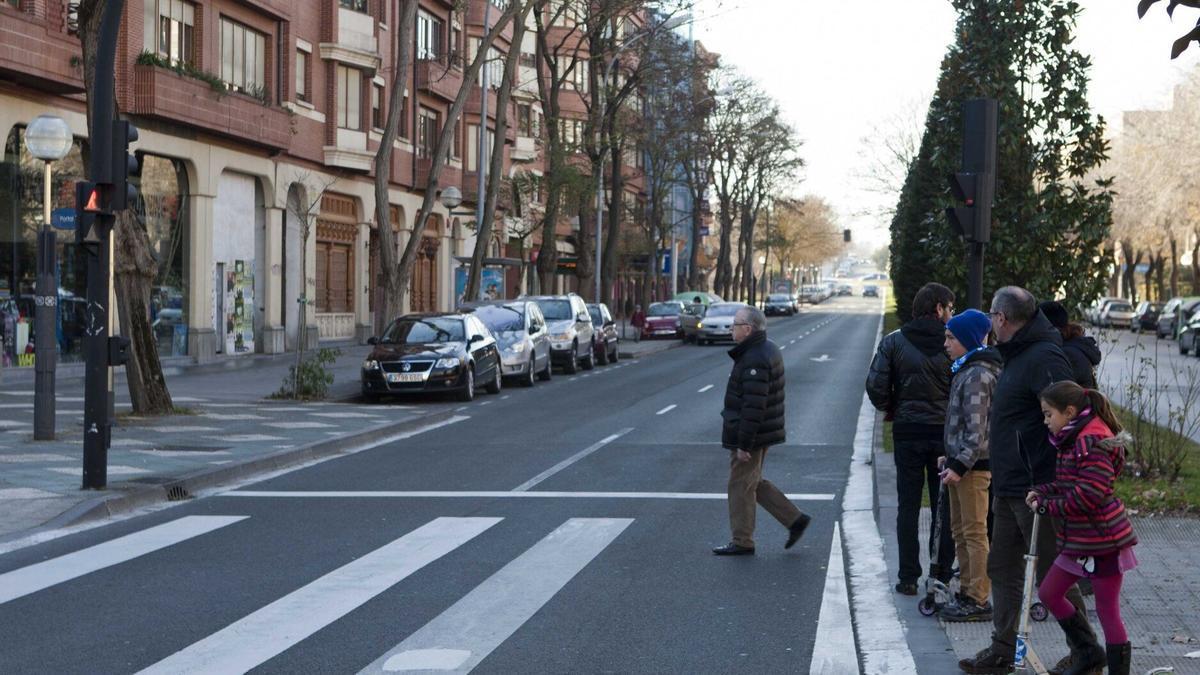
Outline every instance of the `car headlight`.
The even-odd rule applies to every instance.
[[[363,370],[379,370],[379,362],[376,360],[368,359],[363,362],[362,366]]]
[[[520,353],[524,351],[526,345],[524,341],[520,341],[512,344],[508,347],[508,350],[514,353]]]
[[[441,358],[435,363],[435,367],[439,369],[450,369],[458,367],[462,361],[456,357],[448,357],[446,358]]]
[[[701,329],[704,328],[704,324],[702,322],[698,322],[697,325],[697,329]]]

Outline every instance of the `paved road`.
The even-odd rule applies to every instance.
[[[1185,430],[1193,440],[1200,442],[1200,360],[1194,355],[1183,355],[1178,352],[1178,341],[1156,338],[1153,332],[1136,334],[1126,330],[1090,328],[1089,332],[1095,333],[1103,355],[1102,363],[1097,369],[1098,381],[1101,389],[1120,404],[1129,407],[1135,407],[1129,389],[1130,383],[1141,382],[1146,393],[1157,391],[1161,397],[1157,410],[1158,423],[1166,425],[1170,423],[1172,412],[1187,408],[1189,421]],[[1149,415],[1153,409],[1147,408]]]
[[[724,489],[729,455],[718,446],[720,401],[730,361],[721,347],[686,347],[525,390],[507,389],[501,397],[481,397],[451,422],[340,458],[0,556],[0,621],[6,673],[255,672],[301,673],[442,670],[493,672],[808,672],[812,656],[835,523],[839,517],[862,395],[861,384],[878,326],[878,302],[846,298],[770,325],[770,336],[786,348],[789,443],[771,451],[766,473],[815,518],[808,534],[794,550],[783,551],[784,531],[761,512],[756,558],[715,558],[707,549],[728,540]],[[849,624],[831,627],[847,639],[840,649],[853,645]]]

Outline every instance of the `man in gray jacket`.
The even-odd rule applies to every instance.
[[[942,461],[941,482],[946,487],[950,508],[950,523],[960,570],[961,602],[946,606],[939,614],[947,622],[987,621],[992,619],[992,609],[989,599],[991,587],[987,572],[988,541],[987,530],[988,501],[991,478],[988,441],[988,422],[993,390],[1001,370],[1001,359],[997,350],[985,346],[991,323],[987,315],[975,309],[969,309],[952,318],[946,325],[945,344],[947,355],[954,360],[951,365],[952,379],[946,416],[945,437],[946,455]]]

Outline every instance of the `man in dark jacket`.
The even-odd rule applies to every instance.
[[[990,314],[1004,366],[993,392],[989,424],[990,463],[992,472],[994,531],[988,559],[988,574],[992,581],[993,631],[991,644],[973,657],[959,661],[960,668],[966,673],[1008,673],[1012,668],[1023,587],[1024,568],[1023,556],[1028,551],[1032,533],[1033,513],[1023,500],[1033,485],[1054,481],[1056,451],[1049,441],[1038,394],[1052,382],[1072,379],[1072,371],[1061,347],[1061,335],[1039,309],[1034,295],[1019,287],[1003,287],[994,294]],[[1039,583],[1053,562],[1056,543],[1054,523],[1047,518],[1040,524],[1037,541],[1038,552],[1037,579]],[[1067,595],[1087,629],[1082,597],[1076,588]]]
[[[784,368],[781,350],[766,337],[766,319],[761,311],[750,306],[737,311],[732,326],[733,339],[739,344],[728,353],[735,362],[727,385],[723,411],[722,446],[731,451],[731,466],[728,487],[728,502],[732,542],[712,550],[715,555],[754,555],[755,547],[753,537],[757,504],[761,504],[771,515],[790,530],[784,548],[791,548],[802,535],[810,520],[769,481],[762,478],[763,464],[768,448],[786,441],[784,406]]]
[[[944,453],[944,428],[951,376],[951,361],[944,350],[945,323],[953,316],[955,296],[946,286],[931,282],[919,290],[913,301],[913,318],[900,329],[884,337],[872,362],[866,383],[866,391],[873,405],[891,418],[898,497],[897,532],[899,555],[899,581],[896,592],[915,596],[921,572],[918,529],[923,489],[928,489],[930,504],[937,504],[940,482],[938,460]],[[945,581],[949,579],[954,553],[951,527],[942,527],[937,559],[931,564],[930,575]]]
[[[1049,321],[1060,333],[1063,340],[1062,349],[1070,364],[1072,372],[1072,380],[1084,388],[1092,389],[1096,387],[1095,367],[1099,365],[1102,355],[1095,338],[1084,334],[1084,329],[1080,324],[1069,321],[1068,312],[1062,304],[1056,301],[1045,301],[1039,304],[1039,308]]]

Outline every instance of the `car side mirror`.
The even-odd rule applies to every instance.
[[[531,335],[535,335],[539,332],[540,328],[538,325],[534,324],[529,326],[528,333]]]
[[[485,340],[484,336],[479,334],[475,334],[470,338],[469,343],[473,344],[474,343]]]
[[[380,340],[376,337],[372,336],[367,339],[367,344],[373,346],[378,344]]]

